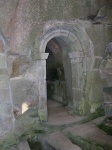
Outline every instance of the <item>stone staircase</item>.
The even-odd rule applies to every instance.
[[[72,142],[77,144],[78,145],[84,150],[90,150],[88,149],[95,150],[112,150],[112,136],[109,135],[105,132],[100,129],[94,124],[90,122],[91,123],[80,124],[72,126],[74,127],[69,127],[63,130],[63,133],[66,134],[69,139],[71,139]]]
[[[68,109],[63,108],[63,110],[61,105],[55,102],[51,101],[49,101],[49,105],[48,109],[49,115],[48,121],[46,125],[44,123],[44,130],[45,130],[43,134],[39,134],[35,135],[29,140],[28,139],[29,145],[28,144],[26,140],[21,141],[19,144],[14,147],[13,147],[9,150],[91,150],[112,150],[112,137],[102,130],[98,128],[98,126],[104,119],[104,117],[101,117],[90,122],[85,123],[81,123],[82,120],[83,122],[85,118],[84,117],[80,118],[80,116],[70,115],[67,110]],[[30,142],[33,141],[32,143]],[[76,117],[76,121],[75,119]]]
[[[90,122],[91,123],[79,124],[73,125],[72,127],[68,127],[60,131],[56,131],[47,135],[48,136],[41,136],[38,138],[38,142],[40,142],[42,146],[42,149],[41,149],[37,146],[34,147],[36,148],[30,148],[26,140],[21,142],[17,145],[11,148],[10,150],[91,150],[112,150],[112,136],[108,135],[108,134],[97,127],[94,123]]]
[[[43,137],[43,136],[38,138],[38,140],[41,144],[43,148],[43,150],[91,150],[112,150],[112,136],[108,135],[108,134],[97,127],[94,123],[90,122],[91,123],[79,124],[73,125],[72,127],[68,127],[60,131],[56,131],[52,133],[48,134],[48,135]],[[30,150],[40,150],[42,149],[32,149]]]
[[[49,101],[48,112],[49,112],[49,116],[47,125],[48,125],[50,129],[45,135],[37,137],[37,141],[41,143],[43,150],[91,150],[112,150],[112,137],[102,130],[98,128],[98,125],[100,125],[104,119],[104,117],[101,117],[90,122],[85,123],[81,123],[82,120],[83,122],[85,118],[84,117],[80,118],[80,116],[74,116],[69,114],[65,108],[62,109],[60,104],[57,103],[52,101]],[[37,149],[38,146],[34,149],[31,148],[31,150],[40,150],[39,148]],[[72,118],[71,120],[70,115]],[[76,121],[75,119],[76,117]]]

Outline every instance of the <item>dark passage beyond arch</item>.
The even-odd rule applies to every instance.
[[[59,102],[65,105],[66,105],[68,104],[67,99],[67,94],[66,87],[65,76],[63,63],[62,56],[62,52],[61,48],[56,40],[57,39],[53,39],[49,41],[46,47],[46,51],[44,52],[49,53],[49,56],[47,60],[46,61],[46,72],[47,88],[47,95],[48,99],[51,99]]]

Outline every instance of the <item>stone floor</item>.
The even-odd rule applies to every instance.
[[[64,125],[76,123],[81,121],[85,119],[85,117],[83,116],[70,114],[67,108],[65,108],[60,104],[51,100],[48,100],[48,124],[53,125]]]
[[[22,141],[16,146],[10,149],[11,150],[41,150],[38,146],[38,142],[40,142],[43,150],[91,150],[112,150],[112,137],[102,130],[98,128],[98,126],[104,119],[104,117],[96,118],[98,119],[93,120],[90,122],[83,123],[84,119],[87,119],[83,116],[73,115],[69,114],[69,112],[67,108],[65,108],[60,104],[56,102],[49,100],[48,103],[48,119],[47,126],[44,125],[46,133],[42,135],[37,135],[37,138],[35,135],[34,139],[36,139],[39,141],[35,141],[36,145],[36,147],[29,147],[27,141]],[[56,130],[52,130],[53,127]],[[50,132],[47,131],[49,130]]]

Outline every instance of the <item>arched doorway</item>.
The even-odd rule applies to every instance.
[[[64,61],[67,61],[63,59],[63,50],[59,43],[56,39],[57,38],[52,38],[54,39],[51,39],[48,43],[46,47],[46,51],[44,52],[49,53],[48,59],[46,61],[46,73],[47,89],[47,98],[50,99],[51,99],[60,103],[66,106],[67,105],[68,105],[67,91],[65,74],[66,72],[64,64]]]
[[[64,104],[68,106],[68,109],[72,112],[74,112],[74,105],[73,96],[75,96],[74,91],[78,89],[79,83],[77,84],[77,80],[78,76],[77,76],[75,76],[75,80],[73,79],[74,77],[73,78],[74,71],[73,73],[74,65],[74,58],[77,60],[76,61],[79,60],[80,55],[79,57],[78,55],[78,59],[76,59],[74,51],[77,51],[77,47],[81,49],[79,50],[82,51],[82,48],[78,39],[74,34],[67,30],[62,29],[60,30],[54,30],[47,33],[43,39],[41,43],[40,48],[41,55],[46,54],[46,55],[49,54],[51,58],[50,57],[50,62],[51,60],[55,60],[58,62],[56,58],[58,58],[59,61],[62,67],[60,68],[63,68],[61,72],[64,72],[62,76],[62,77],[64,80],[65,93],[64,94],[65,98],[63,98],[62,93],[63,92],[59,92],[59,89],[61,89],[60,85],[57,86],[60,87],[56,89],[58,89],[58,94],[61,94],[61,96],[56,97],[55,101],[60,101]],[[44,93],[44,98],[42,92],[42,97],[40,97],[39,104],[40,108],[39,111],[40,117],[46,116],[44,117],[48,116],[47,109],[47,88],[46,90],[46,97]],[[43,83],[45,88],[47,84],[47,82],[46,77]],[[76,92],[76,107],[79,100],[80,99],[77,99],[78,96]],[[77,67],[79,67],[76,62],[76,75],[77,75]],[[59,80],[58,72],[55,70],[53,71],[57,73],[58,79]],[[46,67],[44,64],[43,68],[44,66],[43,70],[45,69],[47,72]],[[54,98],[56,94],[54,94],[53,96],[53,100]],[[45,61],[49,61],[49,58],[48,60],[46,59]],[[77,88],[73,87],[74,85],[76,86],[76,87]],[[42,104],[43,100],[45,102]],[[75,85],[75,83],[76,81],[76,85]],[[54,89],[53,89],[54,91],[56,90]],[[55,68],[57,67],[52,67]],[[80,96],[81,98],[81,93]],[[50,77],[52,77],[51,75]],[[47,75],[46,76],[47,78]]]
[[[66,97],[67,102],[66,104],[71,111],[75,113],[79,113],[80,114],[84,112],[85,110],[86,101],[84,101],[86,95],[85,94],[85,90],[84,92],[86,81],[86,73],[87,71],[92,69],[93,63],[93,48],[90,40],[87,35],[85,31],[82,27],[76,25],[76,28],[73,27],[73,29],[68,27],[65,28],[67,29],[63,29],[63,26],[58,29],[57,28],[53,28],[44,33],[44,34],[40,43],[39,52],[39,59],[41,60],[42,66],[41,68],[40,68],[44,75],[44,79],[43,81],[41,77],[39,80],[41,86],[44,87],[44,93],[40,89],[39,94],[40,92],[39,101],[39,110],[38,108],[39,115],[41,120],[47,120],[47,96],[46,91],[47,93],[46,84],[46,61],[48,57],[48,54],[50,54],[51,60],[55,60],[55,57],[60,58],[57,56],[61,56],[62,66],[64,74],[63,78],[65,82],[66,88]],[[58,73],[55,69],[54,72],[56,71],[55,78],[58,76]],[[53,50],[57,48],[58,46],[57,50]],[[57,54],[58,50],[60,52]],[[59,80],[59,76],[57,79]]]

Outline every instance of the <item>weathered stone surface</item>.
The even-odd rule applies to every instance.
[[[106,68],[108,69],[104,69],[100,70],[100,75],[101,79],[108,79],[112,78],[112,68]]]
[[[0,2],[0,26],[5,34],[9,36],[10,34],[13,30],[14,29],[11,30],[12,21],[14,18],[15,12],[16,14],[16,9],[18,1],[19,0],[9,0],[11,1],[4,0],[6,1],[2,0]]]
[[[26,150],[30,150],[30,148],[27,142],[28,141],[23,140],[25,141],[21,141],[17,146],[17,149],[20,150],[24,150],[22,149]]]
[[[11,37],[11,51],[15,52],[16,54],[15,50],[16,51],[18,52],[16,53],[27,54],[29,53],[29,49],[28,49],[29,47],[32,43],[36,34],[35,30],[37,23],[38,17],[40,17],[36,14],[38,14],[38,1],[32,0],[33,1],[26,0],[28,1],[24,1],[20,0],[18,3],[18,6],[16,12],[17,12],[15,16],[15,21],[13,25],[14,25],[14,29],[13,33]],[[27,26],[27,31],[26,29]],[[16,42],[13,42],[14,41]]]
[[[47,84],[48,88],[47,86],[48,90],[47,93],[48,91],[48,97],[52,99],[60,102],[64,104],[67,104],[67,96],[66,89],[66,85],[65,81],[57,81],[59,80],[52,82]]]
[[[12,133],[14,129],[13,118],[12,116],[8,116],[10,117],[6,117],[3,121],[2,126],[3,133]]]
[[[86,112],[86,110],[88,111],[89,108],[91,110],[89,110],[92,114],[93,113],[97,111],[97,109],[102,108],[103,98],[102,89],[103,83],[101,79],[100,78],[99,71],[94,71],[92,72],[88,72],[86,78],[87,76],[86,85],[86,89],[85,87],[86,92],[85,90],[86,94],[85,103],[84,108]]]
[[[111,6],[103,6],[107,4],[106,0],[63,0],[59,1],[51,0],[8,0],[1,0],[0,3],[0,101],[1,107],[0,114],[1,114],[0,121],[4,118],[4,123],[7,119],[6,126],[4,125],[4,129],[10,130],[11,121],[13,121],[12,107],[13,106],[18,118],[28,109],[37,106],[40,119],[42,118],[47,119],[47,104],[46,81],[46,59],[48,54],[44,53],[46,48],[46,44],[53,38],[62,53],[64,53],[63,63],[66,76],[68,102],[72,106],[73,110],[79,113],[96,113],[97,108],[101,108],[102,104],[103,94],[102,90],[104,83],[100,80],[98,70],[99,70],[100,60],[102,57],[107,45],[112,40],[112,28],[110,24],[112,23],[112,11]],[[109,59],[102,70],[102,74],[104,75],[103,69],[107,69],[106,72],[109,76],[106,75],[108,82],[107,84],[111,86],[112,82],[111,75],[112,61]],[[26,117],[25,125],[23,120],[15,120],[20,129],[29,125],[30,119]],[[59,88],[56,93],[66,93],[62,85],[59,92]],[[55,45],[50,44],[50,47],[55,49]],[[39,53],[41,46],[43,46],[42,53]],[[8,114],[12,116],[9,121]],[[108,53],[110,53],[110,49],[107,49]],[[9,122],[9,129],[7,126]],[[41,45],[42,41],[44,45]],[[4,53],[8,53],[5,56]],[[53,28],[55,29],[53,33]],[[10,75],[12,79],[10,80]]]
[[[15,146],[11,148],[9,149],[11,150],[17,150],[16,146]]]
[[[95,19],[95,23],[97,23],[102,24],[100,23],[105,24],[112,24],[112,17],[111,19],[112,13],[112,5],[108,5],[103,7],[102,7],[98,13],[97,17]]]
[[[45,142],[46,142],[52,146],[53,148],[63,150],[69,150],[67,149],[72,150],[80,150],[82,149],[78,146],[74,144],[66,137],[60,132],[56,132],[49,135],[49,136],[45,138]]]
[[[0,103],[3,104],[11,102],[10,101],[10,92],[8,88],[4,89],[0,89]]]
[[[94,53],[94,56],[101,56],[101,58],[104,54],[104,52],[109,41],[110,38],[111,40],[111,35],[112,32],[110,27],[106,27],[104,31],[104,27],[101,23],[101,25],[96,25],[90,24],[87,28],[86,26],[86,30],[89,37],[90,37],[93,44],[94,51],[93,55]],[[109,32],[110,34],[108,34]]]
[[[0,54],[0,68],[4,68],[7,69],[7,56],[4,54]]]
[[[4,45],[1,39],[0,40],[0,53],[4,53],[5,52]]]
[[[104,96],[104,104],[105,114],[108,114],[112,109],[112,87],[108,87],[106,88],[107,87],[103,88]]]
[[[9,76],[7,75],[0,75],[0,89],[5,89],[9,88]]]
[[[108,55],[111,55],[112,53],[112,43],[111,41],[108,45],[106,51],[105,49],[105,53]]]
[[[95,57],[94,59],[94,63],[93,68],[95,69],[99,69],[102,59],[102,57]]]
[[[85,119],[85,118],[84,116],[74,115],[72,114],[71,116],[68,111],[68,110],[54,101],[50,100],[48,100],[48,124],[51,125],[58,125],[56,126],[68,124],[77,123]],[[69,110],[71,111],[73,110]],[[74,112],[70,112],[72,113]]]
[[[10,55],[8,55],[7,58],[7,68],[9,76],[11,76],[12,73],[13,75],[12,67],[13,69],[13,63],[16,58],[16,56]]]
[[[31,65],[31,59],[27,57],[23,56],[19,56],[17,57],[16,57],[12,64],[12,72],[11,77],[18,77],[20,75],[25,74],[27,70]]]
[[[22,140],[24,141],[21,141],[18,145],[11,148],[9,149],[12,150],[24,150],[22,149],[26,150],[30,150],[30,148],[26,140]]]
[[[17,8],[15,17],[14,28],[13,33],[11,37],[11,51],[12,51],[16,53],[24,53],[28,54],[28,50],[34,40],[36,36],[36,34],[37,30],[40,34],[41,28],[43,25],[44,20],[63,19],[68,19],[68,18],[72,20],[74,17],[78,18],[85,18],[91,13],[96,14],[98,10],[103,4],[103,1],[102,3],[97,0],[94,2],[84,0],[82,4],[82,1],[75,1],[74,0],[68,1],[61,1],[57,3],[58,2],[52,1],[37,1],[34,0],[30,1],[28,0],[24,2],[25,1],[20,0]],[[96,7],[96,11],[93,6],[93,5],[93,2]],[[94,11],[95,12],[91,12],[91,10]],[[92,6],[93,10],[91,9]],[[41,24],[41,27],[40,26],[39,24]],[[27,31],[26,29],[27,26]],[[52,10],[52,14],[51,12]]]
[[[99,125],[104,121],[105,117],[106,116],[102,116],[102,117],[97,118],[93,120],[92,119],[92,123],[94,123],[97,127]]]
[[[64,131],[64,133],[66,133],[74,142],[78,143],[81,147],[85,147],[88,150],[89,150],[90,147],[92,150],[97,149],[97,148],[102,150],[105,145],[107,146],[107,149],[111,150],[112,148],[112,137],[103,131],[101,130],[93,124],[92,123],[88,123],[88,124],[77,125],[73,127],[66,128]]]
[[[32,78],[27,78],[20,76],[21,77],[12,78],[11,81],[11,86],[12,98],[14,107],[16,107],[20,109],[22,112],[21,108],[22,110],[22,105],[26,104],[29,107],[27,108],[31,107],[29,108],[34,107],[38,107],[38,93],[37,89],[38,89],[37,83],[34,82],[36,81]]]
[[[39,119],[37,109],[30,109],[22,115],[20,117],[19,115],[17,119],[16,117],[15,123],[15,127],[14,131],[15,135],[19,136],[18,137],[27,132],[29,132],[33,130],[34,128],[34,130],[38,127],[39,130],[41,128]]]

